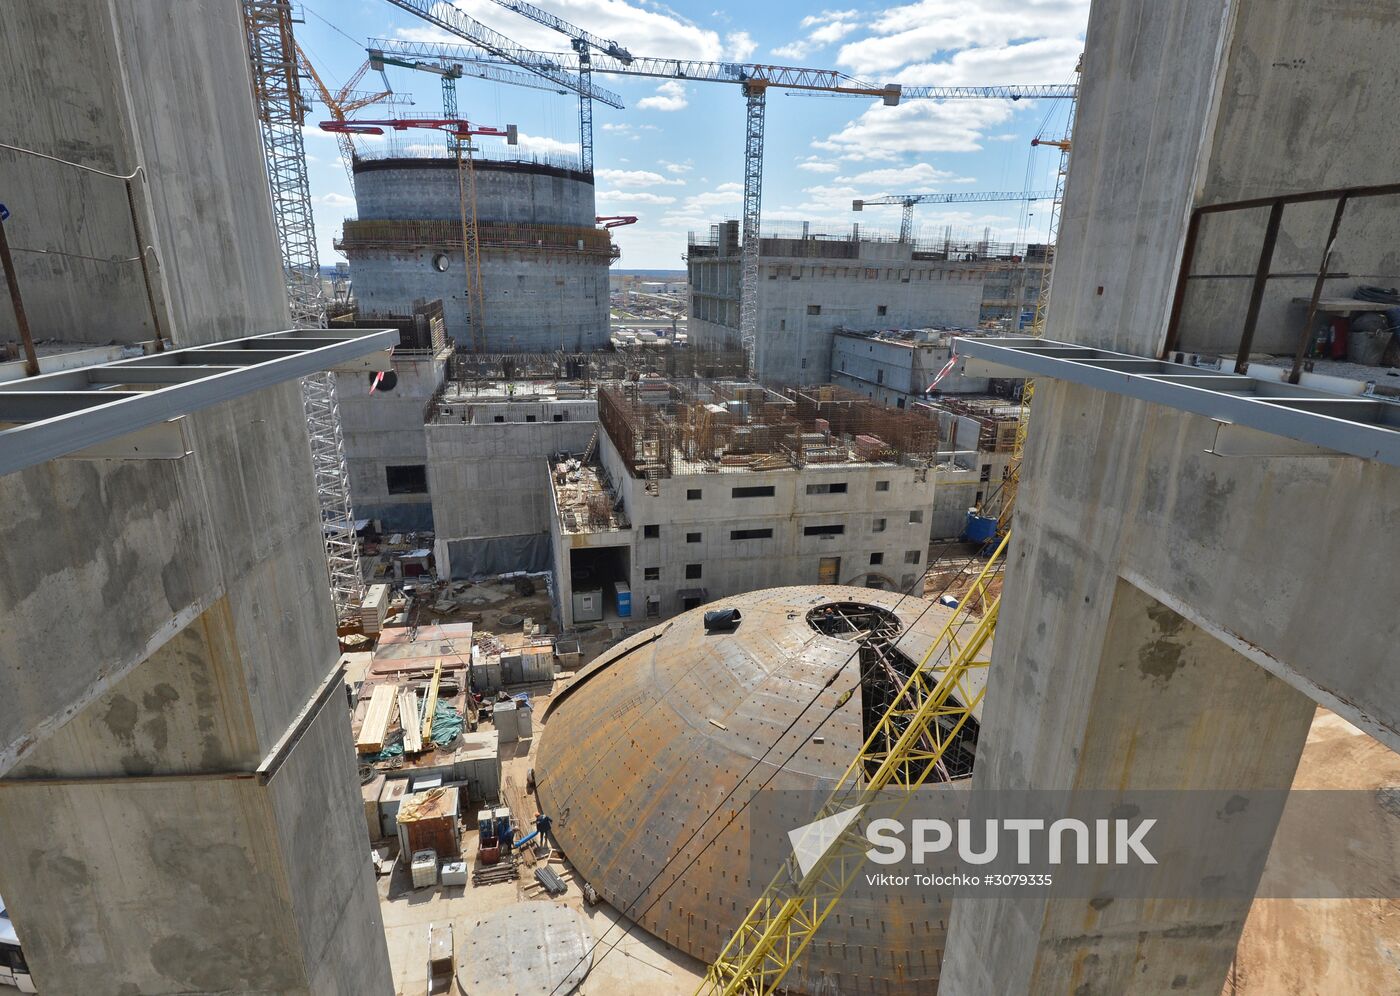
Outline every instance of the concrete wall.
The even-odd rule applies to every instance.
[[[989,788],[1264,788],[1289,786],[1315,702],[1321,702],[1393,748],[1400,748],[1400,673],[1394,668],[1400,583],[1394,571],[1393,507],[1400,471],[1347,457],[1225,459],[1208,453],[1215,431],[1211,420],[1079,386],[1039,379],[979,744],[976,785]],[[1047,336],[1151,356],[1160,348],[1190,205],[1221,198],[1389,180],[1387,158],[1350,154],[1395,66],[1391,51],[1399,12],[1380,3],[1214,2],[1095,4],[1087,36],[1084,80]],[[942,990],[959,994],[1049,990],[1219,993],[1249,902],[1196,907],[1122,899],[1103,910],[1083,901],[1027,899],[955,904]],[[1352,73],[1371,64],[1382,76],[1360,87]],[[1221,336],[1235,336],[1239,325],[1221,322]],[[1347,59],[1334,58],[1341,38],[1349,44]]]
[[[982,300],[982,272],[968,266],[936,261],[912,260],[909,244],[859,243],[860,259],[813,259],[765,255],[760,260],[757,362],[760,380],[776,383],[804,384],[824,381],[830,369],[833,333],[839,328],[862,330],[931,326],[976,327]],[[688,263],[692,287],[692,311],[688,331],[692,347],[709,348],[737,344],[737,306],[729,307],[725,295],[737,302],[739,262],[736,257],[696,258]]]
[[[480,256],[488,351],[507,352],[591,351],[608,344],[608,265],[605,257],[564,251],[541,253],[484,247]],[[363,308],[392,313],[409,313],[415,300],[442,298],[447,331],[462,350],[471,347],[461,251],[442,246],[398,249],[356,248],[349,249],[356,299]],[[447,270],[439,273],[432,261],[440,253],[449,259]]]
[[[595,226],[594,185],[590,177],[576,171],[535,164],[477,160],[475,167],[477,217],[482,222],[501,222],[524,225],[565,225],[591,228]],[[460,219],[458,174],[454,159],[394,159],[361,161],[354,170],[358,219],[430,219],[456,221]]]
[[[850,388],[884,404],[904,408],[912,399],[923,397],[930,382],[951,356],[952,346],[899,340],[884,340],[855,335],[833,335],[830,368],[830,382]],[[988,379],[968,377],[954,372],[939,382],[938,391],[945,393],[985,393],[989,386]]]
[[[380,518],[386,530],[433,530],[432,504],[427,491],[415,494],[392,494],[388,491],[386,466],[427,466],[427,452],[424,436],[424,412],[429,400],[442,384],[446,366],[446,354],[435,356],[425,353],[396,353],[392,365],[398,380],[391,390],[381,387],[370,394],[373,375],[338,378],[338,394],[353,504],[357,518]]]
[[[563,451],[582,453],[597,428],[597,401],[517,402],[471,405],[470,423],[440,422],[425,426],[429,484],[438,539],[462,539],[548,532],[553,509],[548,480],[548,457]],[[525,422],[527,415],[535,415],[537,422]],[[493,423],[498,414],[509,421]],[[566,416],[562,421],[554,422],[554,415]]]
[[[300,396],[296,384],[285,384],[188,416],[192,453],[175,461],[58,461],[0,478],[0,542],[9,553],[0,572],[0,829],[13,860],[0,863],[0,884],[41,992],[189,992],[386,993],[392,990],[374,887],[362,846],[340,847],[362,824],[346,720],[334,698],[287,748],[270,782],[252,774],[308,708],[338,657]],[[111,4],[10,5],[4,35],[9,142],[115,166],[144,163],[150,175],[151,239],[160,249],[177,347],[283,328],[288,318],[251,100],[239,4],[208,0],[178,6],[118,0]],[[43,209],[58,233],[88,200],[51,166],[7,184],[6,201]],[[134,295],[120,288],[104,299],[74,299],[49,313],[100,339],[142,331],[123,316]],[[80,215],[94,246],[121,238],[123,220],[95,208]],[[68,268],[59,265],[35,302],[72,295]]]
[[[144,188],[136,194],[148,244],[155,246],[158,306],[173,313],[175,336],[185,346],[249,334],[244,302],[280,276],[279,258],[261,252],[260,236],[271,224],[264,172],[248,168],[261,144],[242,89],[247,77],[245,45],[223,43],[238,17],[238,5],[202,0],[193,5],[118,3],[111,6],[65,0],[43,4],[7,4],[0,40],[0,129],[12,144],[123,175],[144,165]],[[59,250],[109,259],[136,256],[123,184],[0,149],[0,171],[6,179],[4,201],[13,215],[5,226],[12,245]],[[137,262],[100,262],[16,252],[15,259],[34,338],[97,343],[150,339],[154,332]],[[211,116],[210,93],[220,93],[233,112],[218,115],[217,135],[185,123]],[[16,336],[7,290],[0,285],[0,340]],[[112,70],[139,57],[140,72],[115,82]],[[77,37],[84,40],[76,56],[69,47]],[[138,112],[159,102],[158,115]],[[182,85],[165,88],[157,81],[173,79]],[[198,21],[199,31],[179,24],[188,20]]]

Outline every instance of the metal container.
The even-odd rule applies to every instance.
[[[532,709],[527,706],[524,707],[518,706],[516,710],[516,717],[517,737],[522,740],[532,737]]]
[[[614,587],[618,615],[622,618],[630,618],[632,611],[630,586],[624,582],[615,582]]]
[[[594,622],[603,620],[603,606],[602,593],[600,589],[589,589],[587,590],[576,590],[573,595],[573,614],[575,623],[584,622]]]
[[[496,703],[493,709],[493,724],[502,743],[508,743],[517,741],[519,736],[516,713],[516,704],[512,701]]]
[[[386,780],[379,801],[380,837],[389,838],[397,835],[397,816],[402,800],[408,794],[409,782],[406,778]]]

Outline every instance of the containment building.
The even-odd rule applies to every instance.
[[[356,161],[354,170],[358,218],[346,220],[338,247],[348,256],[356,305],[361,314],[410,314],[416,301],[442,299],[448,332],[460,349],[504,353],[592,350],[608,345],[608,268],[616,253],[608,231],[596,227],[593,177],[574,169],[534,162],[476,160],[473,184],[462,181],[455,160],[443,158],[388,158]],[[463,198],[470,218],[473,185],[483,302],[476,311],[481,334],[475,341],[468,324],[469,294],[463,259]]]

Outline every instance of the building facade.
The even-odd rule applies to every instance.
[[[755,373],[761,382],[796,385],[822,381],[830,367],[833,337],[838,329],[870,330],[932,326],[975,329],[983,300],[984,269],[975,262],[950,259],[948,253],[918,251],[912,243],[810,235],[802,238],[762,238],[760,245]],[[690,283],[689,344],[697,349],[731,348],[739,342],[740,265],[737,222],[716,225],[706,240],[692,235],[686,256]]]
[[[966,336],[967,332],[936,329],[894,330],[875,332],[855,332],[842,329],[833,334],[829,382],[864,395],[887,406],[903,409],[928,396],[931,383],[953,356],[954,349],[953,335]],[[936,392],[949,394],[986,393],[991,387],[990,379],[964,376],[960,371],[952,371],[938,382]]]
[[[608,344],[608,270],[615,251],[608,231],[596,227],[593,177],[573,169],[533,162],[477,160],[474,167],[483,302],[478,310],[483,352],[588,351]],[[358,159],[354,166],[357,218],[346,220],[338,247],[348,256],[356,302],[362,312],[409,313],[416,301],[442,299],[448,332],[460,351],[476,348],[468,324],[468,302],[462,252],[462,206],[456,162],[445,158]]]

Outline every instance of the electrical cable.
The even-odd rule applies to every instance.
[[[618,943],[627,937],[640,918],[645,916],[720,837],[747,808],[754,795],[765,788],[787,765],[810,737],[800,738],[793,749],[750,794],[749,799],[739,805],[714,835],[696,853],[647,906],[632,918],[628,913],[675,861],[752,775],[782,740],[859,654],[860,645],[856,644],[850,655],[783,729],[763,753],[714,807],[706,817],[679,846],[673,856],[664,863],[627,906],[618,910],[620,917],[629,920]],[[909,632],[952,586],[954,582],[967,573],[975,560],[971,558],[934,598],[930,599],[904,632]],[[902,592],[894,608],[898,609],[908,595],[923,582],[933,568],[943,560],[941,556],[929,564],[910,587]],[[617,924],[613,922],[580,958],[575,968],[589,960]],[[811,733],[817,732],[847,701],[848,697],[843,697],[819,721]],[[550,992],[554,996],[572,973],[572,969]],[[615,943],[594,962],[595,966],[617,947]],[[1000,493],[1004,482],[1000,482],[992,491],[989,500]],[[957,541],[950,540],[944,542],[945,552]]]

